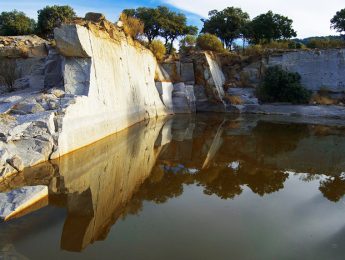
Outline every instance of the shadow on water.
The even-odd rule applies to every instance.
[[[287,123],[271,122],[258,117],[235,117],[203,114],[196,116],[178,116],[139,123],[128,129],[59,159],[27,170],[0,184],[2,193],[22,186],[43,184],[49,186],[49,202],[50,206],[66,209],[67,213],[61,237],[61,246],[63,250],[79,252],[96,241],[106,239],[111,228],[118,219],[138,213],[142,210],[144,200],[160,204],[182,195],[186,186],[195,185],[201,187],[205,195],[215,195],[221,199],[235,199],[247,188],[260,197],[282,190],[290,176],[297,176],[303,181],[319,180],[319,190],[328,201],[337,202],[345,195],[345,178],[341,174],[345,168],[345,132],[343,128]],[[9,232],[20,232],[20,228],[8,226]]]

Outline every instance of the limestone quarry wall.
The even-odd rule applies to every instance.
[[[146,49],[135,46],[125,39],[117,41],[107,38],[97,36],[85,27],[78,25],[65,25],[55,31],[55,38],[59,52],[65,57],[63,69],[65,92],[71,94],[78,95],[74,104],[68,107],[59,122],[58,150],[51,156],[54,158],[91,143],[104,137],[145,119],[167,114],[168,110],[162,101],[156,88],[154,79],[157,62],[151,52]]]
[[[245,87],[252,86],[257,86],[260,82],[267,67],[278,65],[289,71],[299,73],[301,76],[301,82],[306,88],[315,92],[321,89],[326,89],[333,92],[345,92],[345,49],[330,49],[328,50],[308,50],[294,51],[276,54],[272,54],[265,58],[259,61],[251,63],[235,73],[233,78],[237,78],[241,82],[247,82]],[[224,73],[228,75],[232,73]]]
[[[22,170],[26,167],[32,166],[48,160],[56,158],[97,141],[145,119],[169,114],[171,110],[168,103],[165,105],[162,100],[169,99],[169,93],[165,91],[164,97],[160,96],[155,84],[156,59],[150,51],[125,36],[121,29],[106,21],[95,23],[84,21],[87,25],[65,25],[55,31],[56,48],[46,45],[48,52],[46,57],[38,57],[43,60],[34,64],[38,70],[34,73],[29,73],[17,81],[29,82],[33,84],[26,84],[12,92],[0,95],[0,179]],[[12,58],[15,63],[19,60]]]
[[[320,90],[320,88],[326,88],[329,90],[336,92],[340,92],[345,91],[345,49],[332,49],[328,50],[304,51],[289,52],[279,55],[270,56],[268,60],[268,66],[279,65],[288,70],[288,71],[297,72],[302,76],[302,84],[307,88],[314,91]]]

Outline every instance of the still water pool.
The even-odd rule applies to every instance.
[[[195,116],[178,116],[141,123],[57,160],[29,169],[15,177],[10,183],[0,185],[0,191],[4,192],[22,186],[43,184],[49,186],[49,204],[25,216],[0,224],[0,258],[17,259],[345,259],[345,206],[343,197],[345,193],[345,128],[312,124],[290,123],[285,119],[253,116],[241,117],[207,114]]]

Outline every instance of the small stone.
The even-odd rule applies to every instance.
[[[52,89],[48,92],[54,95],[58,98],[62,97],[66,94],[65,93],[63,90],[55,88]]]
[[[122,21],[118,21],[116,25],[118,26],[116,27],[123,28],[123,26],[124,26]]]
[[[16,155],[14,156],[10,159],[6,160],[8,161],[6,162],[19,172],[23,170],[24,169],[24,165],[22,159],[20,158]]]

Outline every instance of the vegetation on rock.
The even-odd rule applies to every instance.
[[[308,103],[311,96],[311,92],[304,88],[301,83],[301,76],[297,73],[292,73],[284,70],[278,66],[274,66],[268,68],[265,74],[263,81],[257,90],[257,96],[261,102],[287,102],[291,103],[298,104]]]
[[[165,45],[159,40],[153,40],[149,45],[149,49],[150,49],[157,59],[158,61],[162,61],[164,58],[167,51]]]
[[[20,74],[16,69],[16,62],[10,59],[2,58],[0,60],[0,85],[4,85],[7,89],[8,92],[10,92],[14,91],[14,86],[15,82],[19,77],[20,79]]]
[[[26,35],[31,34],[34,32],[35,26],[35,21],[26,16],[25,13],[17,11],[18,10],[12,10],[14,11],[6,12],[2,12],[0,15],[0,35],[5,36],[9,36]]]
[[[344,41],[340,39],[311,39],[306,45],[307,48],[313,49],[317,48],[318,49],[322,49],[337,48],[341,48],[345,47],[345,41]]]
[[[246,34],[246,29],[249,22],[249,17],[248,13],[242,11],[242,9],[232,7],[228,7],[221,11],[213,10],[209,12],[209,18],[205,20],[202,20],[204,23],[202,31],[204,33],[208,33],[213,34],[220,38],[224,45],[231,50],[231,47],[235,39],[242,37]]]
[[[194,49],[195,49],[197,41],[197,37],[194,35],[186,35],[185,37],[181,39],[179,44],[180,50],[181,51],[187,53]]]
[[[140,7],[136,9],[126,9],[122,12],[128,15],[140,19],[144,24],[144,33],[150,43],[159,36],[165,39],[165,44],[168,49],[170,54],[173,50],[173,44],[175,40],[179,37],[189,34],[197,34],[197,27],[193,26],[188,26],[186,16],[181,13],[177,13],[168,9],[167,7],[160,6],[155,8]]]
[[[217,36],[216,36],[212,34],[206,33],[198,36],[197,40],[197,44],[196,46],[202,50],[218,52],[224,52],[224,48],[222,43]]]
[[[44,8],[38,11],[37,32],[40,36],[46,37],[48,38],[52,38],[52,36],[54,28],[58,27],[63,23],[67,22],[75,18],[76,14],[73,9],[69,6],[59,6],[55,5],[53,6],[47,6]]]
[[[144,23],[138,19],[134,17],[126,15],[125,13],[121,13],[120,18],[120,19],[123,23],[123,26],[125,34],[130,36],[134,39],[138,39],[144,32]]]

